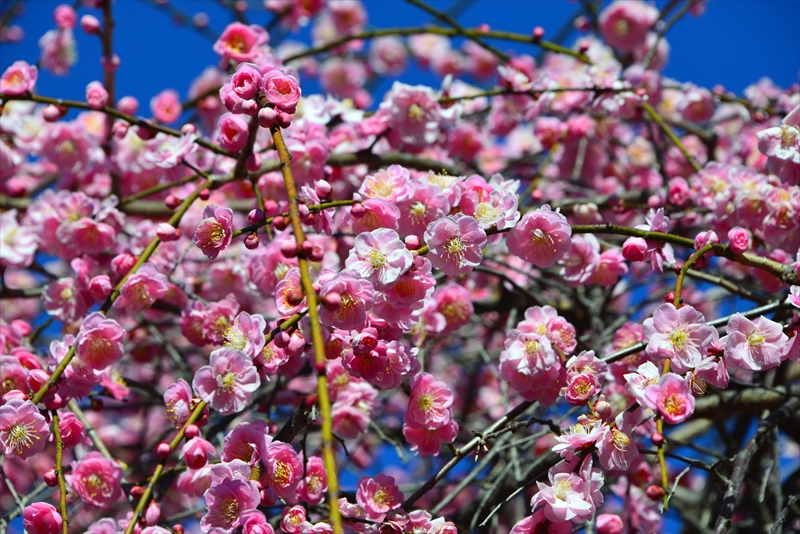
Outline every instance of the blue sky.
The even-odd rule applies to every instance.
[[[708,3],[706,14],[698,18],[686,16],[669,31],[668,38],[673,53],[664,74],[676,79],[710,87],[719,83],[740,94],[747,85],[766,75],[783,87],[797,82],[800,69],[800,0],[717,0]],[[191,82],[206,66],[215,64],[218,59],[209,41],[192,28],[176,24],[149,0],[116,0],[113,8],[117,23],[114,46],[122,61],[117,77],[118,96],[132,95],[138,98],[145,113],[150,98],[165,88],[174,88],[184,97]],[[567,0],[482,0],[472,1],[447,0],[430,2],[438,8],[447,9],[456,4],[467,5],[457,20],[467,27],[488,23],[492,28],[527,33],[536,25],[543,26],[551,37],[580,7],[580,3]],[[67,78],[43,73],[39,77],[38,92],[45,95],[76,99],[84,99],[86,83],[96,79],[102,80],[99,39],[76,29],[79,59]],[[26,35],[21,43],[1,45],[0,68],[4,69],[18,58],[34,63],[39,55],[38,38],[53,26],[52,11],[59,1],[38,0],[25,3],[25,12],[13,21],[23,27]],[[370,27],[416,26],[432,21],[430,16],[402,0],[366,0]],[[232,19],[230,13],[211,0],[172,0],[171,5],[188,14],[204,11],[210,16],[212,29],[218,34]],[[401,77],[406,83],[439,85],[434,75],[413,68]],[[271,18],[259,1],[251,1],[250,22],[264,24]],[[538,50],[528,45],[513,46],[497,41],[499,47],[534,53]],[[318,91],[318,85],[304,81],[304,94]],[[101,18],[100,11],[80,8],[79,15],[91,13]],[[309,41],[307,29],[295,38]],[[567,43],[573,42],[578,33],[574,31]],[[3,7],[7,7],[9,0],[3,0]],[[379,87],[388,89],[388,83]]]

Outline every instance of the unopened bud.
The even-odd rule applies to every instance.
[[[259,239],[256,233],[254,232],[246,237],[244,241],[245,247],[249,250],[255,250],[259,245]]]
[[[657,500],[661,498],[665,495],[665,490],[660,486],[653,484],[646,488],[646,494],[649,499],[653,500]]]
[[[43,478],[46,485],[50,487],[56,487],[58,484],[58,478],[55,469],[52,468],[45,473]]]
[[[177,208],[181,204],[181,200],[177,197],[174,195],[170,195],[166,197],[165,201],[165,205],[166,205],[168,209],[173,210]]]
[[[199,428],[196,424],[191,424],[186,427],[186,428],[184,433],[186,438],[190,440],[199,435]]]
[[[160,442],[156,448],[156,453],[159,458],[164,459],[169,457],[171,453],[171,449],[170,444],[165,442]]]

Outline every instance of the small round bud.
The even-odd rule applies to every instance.
[[[588,42],[581,42],[579,46],[579,52],[583,54],[587,52],[588,51],[590,46]]]
[[[362,204],[354,204],[351,208],[350,213],[353,217],[358,218],[362,217],[365,214],[366,210]]]
[[[121,63],[119,56],[115,53],[110,56],[103,56],[100,58],[100,62],[103,69],[107,72],[116,72]]]
[[[659,432],[656,432],[651,435],[651,440],[654,446],[658,447],[662,446],[665,440],[665,438],[663,434]]]
[[[595,408],[595,412],[598,418],[603,419],[607,419],[611,416],[612,412],[612,406],[606,400],[601,400],[596,403]]]
[[[674,291],[670,291],[665,295],[664,300],[665,303],[674,303],[675,297]]]
[[[45,106],[43,113],[43,118],[48,122],[54,122],[61,118],[62,116],[61,110],[56,106],[52,104]]]
[[[279,348],[286,348],[291,341],[291,335],[284,331],[280,331],[273,339],[273,343]]]
[[[271,199],[263,201],[264,207],[265,215],[269,216],[273,216],[278,214],[279,206],[277,202]]]
[[[56,393],[51,397],[48,395],[43,402],[47,409],[53,410],[61,408],[64,403],[64,399],[57,393]]]
[[[52,468],[45,473],[43,478],[46,485],[50,487],[56,487],[58,484],[58,477],[54,468]]]
[[[477,27],[477,31],[481,33],[488,33],[490,30],[490,25],[486,23],[482,23]]]
[[[210,197],[210,190],[208,189],[204,189],[199,193],[199,198],[203,201],[207,201]]]
[[[534,189],[531,193],[530,195],[531,201],[535,202],[539,202],[544,198],[544,194],[541,190],[537,189]]]
[[[665,490],[660,486],[654,484],[646,487],[646,494],[649,499],[653,500],[657,500],[661,498],[665,495]]]
[[[540,26],[538,26],[533,29],[532,34],[533,39],[538,41],[542,39],[543,38],[545,34],[545,29]]]
[[[247,218],[249,224],[259,224],[264,222],[266,218],[264,212],[260,209],[257,208],[250,211]]]
[[[245,238],[244,243],[245,247],[249,250],[253,250],[258,248],[260,242],[258,237],[254,231]]]
[[[585,16],[577,16],[574,21],[574,28],[582,32],[588,32],[591,28],[591,21]]]
[[[95,34],[99,33],[100,27],[100,21],[95,16],[87,14],[82,16],[80,20],[80,25],[83,31],[88,34]]]
[[[161,515],[161,511],[160,507],[156,501],[151,501],[145,510],[144,519],[146,526],[152,526],[156,525]]]
[[[332,192],[332,187],[330,183],[325,180],[320,180],[315,183],[315,192],[320,199],[330,199]]]
[[[138,100],[134,97],[130,96],[126,96],[117,101],[117,109],[123,113],[130,115],[134,115],[137,113],[139,106]]]
[[[259,110],[258,115],[258,121],[260,126],[264,128],[270,128],[276,124],[278,117],[278,115],[274,108],[270,107],[266,107]]]
[[[422,243],[419,237],[415,235],[408,235],[404,240],[405,245],[408,250],[414,250],[419,249]]]
[[[337,292],[329,292],[320,298],[320,302],[326,309],[330,311],[334,311],[338,310],[341,306],[342,301],[341,294]]]
[[[180,131],[184,135],[196,133],[197,128],[194,124],[190,123],[187,123],[182,126]]]
[[[303,301],[304,297],[304,293],[300,287],[295,287],[287,293],[285,297],[288,304],[292,306],[296,306],[300,305]]]
[[[287,241],[282,243],[280,248],[283,255],[287,258],[294,258],[298,256],[299,250],[296,242],[292,241]]]
[[[313,262],[321,262],[324,258],[324,252],[322,248],[315,246],[309,254],[308,259]]]
[[[156,448],[156,454],[159,458],[164,459],[169,457],[171,453],[171,449],[170,444],[165,442],[160,442]]]
[[[182,525],[178,524],[177,524],[173,526],[171,530],[173,534],[185,534],[185,529]]]
[[[253,172],[257,172],[260,168],[262,163],[262,159],[261,155],[257,153],[253,153],[246,159],[245,163],[245,167],[248,171]]]
[[[131,487],[130,492],[131,497],[132,497],[138,501],[143,496],[144,492],[144,488],[140,486],[136,485],[136,486]]]
[[[278,113],[277,124],[282,128],[287,128],[291,126],[292,118],[290,114],[289,114],[282,111]]]
[[[306,240],[301,243],[300,249],[303,254],[303,255],[307,255],[311,253],[314,247],[314,245],[310,240]]]
[[[177,197],[174,195],[170,195],[166,197],[165,202],[166,207],[171,210],[175,210],[181,204],[181,200]]]
[[[114,139],[118,140],[122,140],[126,135],[129,128],[129,124],[125,122],[121,121],[113,122],[112,132]]]
[[[184,433],[187,440],[193,439],[193,438],[198,436],[200,431],[198,426],[194,424],[189,424],[186,428]]]
[[[285,230],[289,225],[290,220],[286,217],[281,216],[277,216],[273,218],[273,225],[276,230],[281,231]]]

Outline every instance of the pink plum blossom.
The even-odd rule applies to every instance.
[[[266,322],[262,316],[257,314],[251,315],[246,312],[240,312],[236,317],[231,325],[225,333],[225,346],[245,353],[249,358],[254,359],[262,352],[265,342],[265,338],[264,331],[266,327]]]
[[[243,462],[252,467],[257,465],[266,457],[267,447],[273,439],[268,436],[265,421],[256,421],[252,423],[241,423],[235,426],[231,432],[225,436],[223,447],[221,453],[221,460],[228,463],[238,460]]]
[[[659,12],[657,8],[643,1],[637,1],[615,0],[600,13],[598,20],[600,32],[604,39],[614,47],[626,52],[631,51],[645,42],[649,30],[658,18]]]
[[[557,211],[553,212],[548,204],[539,209],[526,213],[517,225],[512,229],[507,238],[507,244],[509,252],[538,267],[545,268],[553,265],[566,254],[570,247],[572,230],[565,217]]]
[[[414,194],[415,187],[411,181],[409,171],[400,165],[392,165],[385,169],[380,169],[372,175],[367,175],[361,185],[358,192],[365,198],[377,198],[392,203],[398,203],[405,202],[411,199]]]
[[[261,381],[256,370],[251,361],[243,352],[226,348],[222,348],[211,352],[209,365],[201,368],[195,373],[192,386],[199,397],[222,415],[241,412],[252,399],[252,394],[260,385]]]
[[[629,422],[631,414],[627,412],[617,416],[614,426],[604,425],[602,436],[597,444],[598,454],[600,463],[604,469],[626,471],[639,455],[639,451],[633,439],[633,429]]]
[[[201,518],[200,525],[205,530],[215,528],[222,532],[228,533],[233,532],[240,525],[243,513],[249,510],[255,510],[260,501],[258,490],[254,482],[248,480],[232,479],[224,479],[213,485],[205,492],[204,497],[207,509],[207,513]]]
[[[358,277],[358,273],[347,269],[328,278],[325,282],[321,283],[320,298],[324,298],[328,293],[337,293],[341,299],[341,303],[338,308],[332,311],[324,307],[320,309],[320,321],[328,326],[344,329],[357,329],[363,326],[366,321],[366,312],[372,308],[374,303],[374,289],[371,283]]]
[[[38,75],[38,70],[36,66],[33,66],[24,61],[15,61],[12,65],[7,68],[0,78],[0,94],[15,96],[23,94],[32,90],[36,82]]]
[[[303,478],[303,465],[300,457],[289,444],[278,442],[273,442],[268,445],[264,462],[266,469],[261,478],[262,484],[273,492],[275,497],[283,499],[289,499],[294,498],[297,486]]]
[[[29,227],[18,224],[17,217],[18,213],[16,209],[11,209],[0,214],[0,250],[0,266],[14,266],[23,267],[31,264],[37,249],[37,239],[35,234]]]
[[[76,356],[92,368],[98,370],[102,370],[123,357],[124,349],[121,342],[125,336],[126,332],[115,320],[107,318],[99,312],[94,312],[85,318],[76,339]]]
[[[382,228],[369,232],[365,232],[358,235],[345,263],[346,268],[357,273],[361,277],[370,281],[376,290],[384,290],[390,288],[404,272],[410,268],[413,262],[412,256],[399,236],[394,230]]]
[[[186,441],[180,451],[179,458],[183,459],[190,469],[200,469],[207,463],[209,454],[215,454],[216,451],[213,445],[204,439],[198,436]]]
[[[179,96],[174,90],[168,89],[163,91],[151,99],[150,103],[150,107],[154,117],[160,122],[166,124],[171,124],[177,121],[182,112],[182,109]]]
[[[719,340],[725,344],[723,358],[726,364],[731,367],[756,371],[762,371],[779,365],[783,358],[783,351],[789,339],[783,332],[780,324],[761,316],[752,321],[737,312],[729,321],[726,328],[727,336]]]
[[[748,251],[752,245],[752,239],[749,231],[742,227],[736,226],[728,232],[729,247],[734,254],[742,254]]]
[[[378,474],[374,478],[364,477],[359,481],[356,494],[356,499],[358,503],[364,510],[366,518],[371,521],[382,521],[388,512],[397,508],[402,504],[403,498],[403,494],[399,489],[393,477],[382,474]]]
[[[453,402],[453,395],[450,389],[444,382],[436,380],[433,375],[426,373],[420,373],[413,378],[410,384],[411,390],[408,406],[407,415],[410,420],[426,428],[433,429],[440,427],[448,423],[452,418],[450,407]]]
[[[644,254],[644,258],[650,261],[652,269],[662,273],[664,260],[674,264],[675,260],[672,245],[668,243],[654,240],[646,240],[646,249]],[[665,217],[663,207],[656,210],[651,210],[646,218],[646,224],[636,226],[636,228],[645,231],[667,233],[669,232],[669,219]]]
[[[15,457],[24,460],[44,450],[50,435],[50,430],[47,422],[33,403],[27,400],[13,399],[0,406],[0,442],[5,456],[10,458]]]
[[[587,481],[573,473],[554,473],[549,474],[550,485],[537,481],[539,491],[533,498],[531,502],[532,509],[543,506],[545,517],[551,521],[557,522],[564,521],[574,521],[579,522],[588,519],[594,511],[594,506],[588,495]]]
[[[231,153],[235,153],[242,149],[247,145],[248,133],[248,122],[240,115],[230,113],[226,113],[219,118],[218,125],[218,132],[217,139],[221,147]]]
[[[57,508],[49,503],[41,502],[36,502],[25,507],[23,511],[23,525],[25,532],[32,534],[57,534],[62,531],[63,520]]]
[[[293,76],[286,74],[277,68],[264,73],[261,88],[262,93],[267,100],[281,110],[287,113],[294,113],[296,106],[299,101],[301,95],[301,91],[297,79]]]
[[[101,109],[108,104],[109,94],[100,81],[91,81],[86,88],[86,100],[90,107],[97,109]]]
[[[119,296],[114,303],[114,308],[123,308],[130,312],[136,312],[144,308],[149,308],[155,301],[164,297],[169,289],[167,278],[151,263],[145,263],[132,275],[128,279],[121,289]]]
[[[439,135],[441,118],[439,106],[431,89],[423,86],[409,86],[396,81],[380,106],[380,110],[388,115],[388,123],[390,128],[389,139],[392,145],[397,148],[405,147],[413,152],[419,152],[427,145],[436,141]]]
[[[221,208],[213,204],[206,206],[203,212],[203,220],[199,223],[195,232],[194,241],[195,243],[209,259],[215,259],[221,251],[225,250],[230,244],[232,239],[232,233],[233,211],[228,208]]]
[[[425,231],[424,239],[429,248],[431,264],[449,276],[455,276],[469,272],[482,261],[482,249],[487,243],[486,233],[473,217],[457,214],[458,215],[444,217],[429,224]]]
[[[268,33],[258,26],[254,25],[249,26],[238,22],[233,22],[226,27],[213,46],[213,50],[217,53],[224,59],[229,59],[239,62],[250,61],[256,58],[258,52],[256,48],[269,42],[269,38]]]
[[[644,393],[645,406],[659,413],[667,423],[674,424],[682,422],[692,415],[695,407],[695,400],[685,379],[675,373],[667,373],[662,375],[658,383],[646,387]]]
[[[414,419],[406,418],[403,428],[403,434],[406,440],[411,446],[412,451],[416,450],[422,458],[429,456],[438,456],[443,444],[453,443],[458,435],[458,424],[453,420],[434,429],[431,429],[419,424]]]
[[[57,76],[64,76],[68,74],[70,67],[77,61],[76,45],[74,37],[71,29],[59,29],[57,30],[48,30],[39,40],[39,45],[41,52],[39,65],[45,70]]]
[[[719,338],[714,328],[704,324],[705,320],[704,316],[691,306],[685,305],[676,310],[674,305],[666,303],[659,306],[654,313],[653,317],[645,320],[643,334],[648,341],[646,352],[649,356],[656,358],[670,358],[675,369],[681,373],[696,366],[705,355],[708,345]]]
[[[399,221],[399,231],[405,235],[413,235],[423,238],[426,227],[431,223],[449,213],[450,206],[446,196],[442,194],[440,189],[433,185],[427,185],[417,184],[411,199],[397,204],[402,216]]]
[[[189,418],[192,410],[192,392],[187,382],[180,378],[177,382],[169,386],[164,393],[164,400],[168,418],[176,428],[181,428]]]
[[[114,462],[103,457],[101,453],[93,451],[84,456],[80,461],[73,463],[71,475],[68,480],[72,489],[85,503],[102,508],[106,508],[114,504],[123,494],[120,484],[124,471]]]
[[[297,497],[302,500],[312,505],[321,503],[324,498],[324,493],[328,488],[327,471],[326,473],[322,457],[313,456],[308,459],[305,470],[305,476],[299,483],[297,489]]]

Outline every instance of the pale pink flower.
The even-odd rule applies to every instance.
[[[183,111],[178,93],[170,89],[166,89],[151,99],[150,104],[151,111],[156,120],[165,124],[171,124],[177,121]]]
[[[675,424],[682,422],[693,414],[695,406],[695,400],[691,393],[690,387],[685,379],[674,373],[667,373],[661,376],[658,384],[650,385],[645,388],[644,395],[645,406],[660,413],[666,423]]]
[[[549,475],[550,485],[537,481],[539,492],[531,499],[531,508],[535,510],[540,505],[544,506],[544,513],[546,518],[551,521],[570,521],[581,522],[591,517],[594,510],[594,506],[587,494],[587,482],[579,476],[573,473],[555,473],[551,470]]]
[[[639,451],[633,439],[633,428],[631,424],[631,413],[626,412],[617,416],[613,426],[604,426],[601,439],[597,442],[598,456],[603,469],[626,471],[639,455]]]
[[[434,221],[448,214],[450,210],[450,205],[446,196],[441,193],[441,189],[433,185],[417,184],[411,199],[397,204],[402,216],[399,221],[399,231],[404,235],[414,235],[423,238],[426,227]]]
[[[326,472],[322,458],[313,456],[308,459],[305,470],[305,476],[298,485],[297,490],[297,498],[302,500],[312,505],[319,504],[325,497],[324,493],[328,488],[327,472]]]
[[[628,272],[628,268],[620,249],[616,248],[610,248],[600,254],[599,262],[595,271],[588,283],[598,284],[606,287],[610,287],[616,284],[620,278]]]
[[[40,66],[47,71],[58,76],[63,76],[67,74],[70,67],[77,61],[76,44],[72,31],[69,29],[48,30],[40,39],[38,44],[41,49]]]
[[[626,389],[640,405],[646,405],[645,390],[649,386],[658,384],[661,374],[658,368],[651,362],[646,362],[638,366],[637,372],[624,374],[624,378],[626,382]]]
[[[761,316],[752,321],[737,312],[729,321],[726,328],[727,335],[720,341],[724,341],[724,349],[723,358],[726,364],[731,367],[756,371],[762,371],[779,365],[782,361],[784,348],[788,342],[788,338],[783,332],[780,324]]]
[[[709,344],[719,338],[715,328],[705,324],[705,317],[693,307],[688,305],[683,305],[679,310],[672,304],[666,303],[660,305],[654,313],[653,317],[645,320],[643,334],[648,341],[646,352],[651,358],[670,358],[673,366],[677,372],[682,373],[696,366],[705,355]]]
[[[392,203],[398,203],[405,202],[411,199],[415,192],[414,184],[411,182],[409,170],[399,165],[392,165],[385,169],[380,169],[372,175],[367,175],[359,188],[358,193],[364,198],[377,198]]]
[[[729,247],[734,254],[742,254],[748,251],[752,245],[752,239],[749,231],[741,227],[737,226],[728,231]]]
[[[413,262],[412,256],[395,231],[387,228],[381,228],[370,232],[365,232],[358,235],[345,263],[346,268],[357,273],[360,277],[370,281],[376,290],[385,290],[390,288],[404,272],[410,268]]]
[[[209,259],[214,259],[224,250],[230,245],[232,238],[233,211],[228,208],[221,208],[213,204],[206,206],[203,212],[203,220],[199,223],[195,232],[194,242]]]
[[[366,312],[374,306],[374,288],[369,281],[360,279],[354,271],[345,270],[335,274],[323,282],[321,279],[320,299],[329,293],[337,293],[341,299],[340,307],[332,311],[324,307],[320,308],[320,321],[327,326],[348,330],[362,328],[366,321]]]
[[[678,104],[676,111],[680,113],[682,118],[689,122],[698,123],[707,121],[713,117],[715,110],[715,104],[714,97],[710,91],[696,87],[691,84],[687,84],[682,94],[682,98]]]
[[[433,375],[426,373],[420,373],[413,378],[410,383],[411,391],[406,415],[408,419],[426,428],[433,429],[440,427],[450,422],[452,415],[450,408],[453,402],[453,394],[449,387],[442,381],[437,381]]]
[[[38,75],[38,70],[36,66],[33,66],[24,61],[15,61],[12,65],[8,67],[0,78],[0,94],[9,95],[20,95],[32,90],[35,85]]]
[[[86,88],[86,100],[89,106],[95,109],[101,109],[108,104],[109,94],[101,82],[97,81],[91,81]]]
[[[658,18],[659,12],[657,8],[643,1],[616,0],[604,9],[600,14],[598,21],[600,32],[605,40],[614,47],[626,52],[630,52],[645,42],[649,31]]]
[[[167,418],[171,421],[175,428],[181,428],[189,418],[192,410],[192,392],[187,382],[180,378],[176,383],[174,383],[167,388],[163,396],[167,413]]]
[[[411,446],[411,450],[418,452],[423,459],[427,456],[438,456],[443,444],[453,443],[458,435],[458,424],[453,420],[435,429],[430,429],[420,425],[410,418],[406,418],[403,427],[403,434],[406,440]]]
[[[61,532],[63,523],[60,513],[56,507],[48,503],[42,502],[36,502],[25,507],[23,511],[23,525],[25,532],[32,534],[57,534]]]
[[[297,486],[303,478],[303,466],[301,458],[289,444],[280,442],[272,442],[267,446],[266,457],[263,461],[266,468],[260,480],[264,487],[271,489],[274,497],[286,500],[294,498]]]
[[[370,43],[370,47],[368,55],[369,64],[373,71],[381,75],[397,75],[405,71],[408,54],[402,39],[397,36],[384,36],[373,39]]]
[[[85,441],[87,437],[84,426],[73,413],[69,412],[64,413],[60,413],[59,428],[64,446],[69,448],[73,448]]]
[[[146,164],[166,169],[171,169],[180,165],[184,158],[188,155],[193,153],[197,150],[198,146],[195,142],[198,136],[192,132],[178,137],[168,135],[159,132],[154,138],[146,143],[149,150],[142,155],[142,159]]]
[[[422,86],[409,86],[396,81],[380,106],[380,110],[384,111],[388,117],[389,132],[388,139],[394,148],[406,148],[414,152],[418,152],[436,141],[439,137],[441,117],[439,105],[432,89]]]
[[[8,266],[25,267],[31,264],[37,249],[37,235],[27,226],[18,224],[17,219],[17,209],[11,209],[0,214],[0,266]]]
[[[30,400],[12,399],[0,406],[0,442],[5,456],[11,458],[15,457],[24,460],[44,450],[50,435],[50,428],[44,417],[40,414],[38,409]]]
[[[114,308],[124,308],[130,313],[138,312],[143,308],[149,308],[157,300],[165,296],[170,288],[166,277],[158,271],[157,267],[151,263],[145,263],[132,275],[128,279],[121,289],[118,297],[114,303]]]
[[[376,406],[377,390],[367,383],[362,381],[360,382],[350,381],[344,389],[340,391],[337,398],[332,407],[333,431],[339,436],[345,439],[354,439],[366,431]]]
[[[350,223],[354,234],[358,234],[375,230],[379,228],[387,228],[395,230],[398,228],[398,222],[401,216],[400,210],[394,205],[379,199],[367,199],[360,204],[364,211],[358,209],[349,211]]]
[[[215,527],[218,532],[231,533],[240,525],[242,515],[245,511],[256,509],[260,501],[259,492],[254,481],[235,479],[224,479],[213,485],[205,492],[204,497],[206,504],[207,512],[202,518],[200,524],[203,529],[207,531]]]
[[[590,234],[583,236],[576,236],[572,238],[572,244],[562,260],[564,265],[560,274],[570,285],[576,286],[585,284],[590,281],[599,267],[600,253],[600,244],[596,237]]]
[[[552,447],[552,451],[569,461],[582,451],[591,449],[602,438],[607,426],[601,422],[587,423],[578,423],[569,427],[565,432],[554,438],[558,443]]]
[[[429,224],[424,235],[424,239],[429,248],[429,253],[432,266],[441,270],[450,277],[468,273],[482,261],[482,249],[487,243],[486,233],[474,218],[460,214],[444,217]]]
[[[672,245],[668,243],[654,240],[646,240],[647,248],[645,252],[645,259],[649,259],[652,269],[663,273],[663,265],[664,261],[675,263]],[[668,233],[669,229],[669,219],[665,217],[663,207],[655,211],[651,209],[646,219],[646,224],[636,226],[637,229],[654,232]]]
[[[125,336],[126,332],[115,320],[107,318],[99,312],[94,312],[85,318],[76,339],[76,356],[92,368],[98,370],[102,370],[120,359],[125,352],[121,342]]]
[[[573,530],[573,524],[569,521],[554,522],[549,520],[545,515],[544,509],[540,509],[531,515],[524,518],[516,523],[508,534],[539,534],[544,528],[548,534],[571,534]]]
[[[206,465],[209,454],[215,454],[216,450],[212,444],[199,436],[197,436],[185,442],[178,457],[184,460],[187,466],[191,469],[199,469]]]
[[[779,173],[783,179],[784,173],[780,170],[787,169],[794,169],[795,175],[800,165],[800,106],[796,106],[782,121],[780,125],[763,130],[757,133],[759,151],[767,156],[771,168]],[[796,181],[790,182],[784,178],[784,182],[797,183]]]
[[[264,73],[261,88],[262,93],[267,100],[281,110],[287,113],[294,113],[301,96],[301,89],[296,78],[283,72],[277,68]]]
[[[697,365],[693,371],[693,375],[720,389],[727,389],[730,379],[724,358],[718,358],[715,356],[707,356]]]
[[[364,510],[366,519],[378,522],[383,521],[387,512],[400,507],[403,501],[403,494],[399,489],[393,477],[382,474],[378,474],[374,478],[364,477],[359,480],[356,495],[356,499],[358,503]]]
[[[257,314],[251,315],[246,312],[240,312],[236,317],[231,325],[225,333],[225,346],[235,350],[242,351],[253,360],[262,352],[265,342],[265,338],[264,331],[266,327],[266,322],[262,315]]]
[[[123,494],[120,484],[124,471],[114,462],[103,457],[101,453],[93,451],[89,453],[78,462],[72,464],[72,473],[67,478],[71,488],[85,503],[104,508],[113,505]]]
[[[520,218],[520,214],[517,208],[517,197],[516,193],[509,191],[498,191],[492,190],[487,197],[478,199],[478,204],[472,203],[469,209],[464,209],[464,213],[475,218],[481,228],[485,230],[494,227],[500,230],[513,227]],[[462,208],[466,208],[463,203],[464,198],[462,195]]]
[[[567,220],[561,213],[552,211],[549,205],[545,205],[540,209],[526,213],[509,234],[506,241],[509,252],[541,268],[550,267],[563,257],[570,248],[572,229]]]
[[[221,348],[211,353],[209,365],[201,368],[195,373],[192,386],[200,398],[222,415],[240,412],[252,401],[252,393],[259,388],[261,382],[256,369],[249,358],[242,352],[225,348]]]
[[[247,25],[237,22],[233,22],[227,26],[213,46],[213,50],[217,53],[225,60],[231,59],[237,62],[250,61],[257,57],[258,51],[258,47],[268,43],[270,37],[265,30],[256,25]]]
[[[221,147],[231,153],[237,152],[247,145],[248,133],[248,122],[240,115],[229,113],[225,113],[219,118],[217,139]]]

